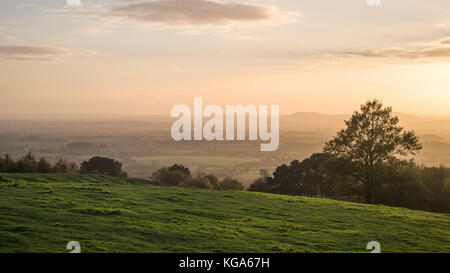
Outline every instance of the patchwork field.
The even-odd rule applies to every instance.
[[[233,157],[219,156],[152,156],[150,157],[134,157],[133,159],[142,164],[147,163],[154,161],[164,165],[169,165],[177,163],[188,165],[199,166],[199,165],[212,166],[224,167],[229,166],[235,166],[246,163],[257,163],[261,160],[257,158]]]
[[[365,247],[369,241],[379,241],[383,252],[450,252],[450,215],[373,205],[367,205],[329,200],[245,192],[228,192],[190,189],[164,186],[141,179],[115,178],[103,176],[48,174],[0,174],[0,252],[68,252],[66,246],[69,241],[79,241],[82,252],[368,252]]]

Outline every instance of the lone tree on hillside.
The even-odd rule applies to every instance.
[[[422,149],[419,139],[412,130],[407,132],[399,125],[399,117],[393,116],[391,107],[383,107],[382,101],[374,100],[361,105],[360,112],[355,111],[350,120],[345,121],[347,128],[338,132],[336,136],[325,145],[324,152],[350,160],[355,166],[358,171],[355,175],[364,185],[365,194],[367,203],[372,203],[377,174],[381,166],[397,159],[397,156],[403,156],[414,155]]]
[[[80,172],[84,174],[100,174],[113,176],[118,177],[127,177],[127,173],[122,170],[122,163],[113,159],[108,158],[104,157],[99,157],[97,156],[83,162],[80,167]]]

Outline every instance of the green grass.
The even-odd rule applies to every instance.
[[[245,192],[227,192],[189,189],[162,186],[139,179],[128,179],[99,176],[40,174],[0,174],[0,252],[68,252],[65,247],[69,241],[79,241],[82,252],[368,252],[365,248],[369,241],[379,241],[383,252],[450,252],[450,215],[381,206],[359,204],[329,200]]]
[[[187,165],[191,165],[195,166],[202,165],[213,167],[214,166],[223,167],[227,167],[234,166],[247,163],[256,163],[260,162],[260,159],[256,158],[234,157],[218,156],[152,156],[148,157],[132,157],[138,163],[145,164],[150,162],[155,161],[163,165],[169,165],[179,163]]]

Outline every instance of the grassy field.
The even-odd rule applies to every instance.
[[[304,198],[245,192],[226,192],[188,189],[162,186],[139,179],[122,179],[103,176],[22,174],[0,174],[0,252],[68,252],[65,247],[69,241],[79,241],[82,252],[369,252],[365,249],[368,241],[379,241],[383,252],[450,252],[450,215],[431,213],[391,207],[359,204],[321,199]]]

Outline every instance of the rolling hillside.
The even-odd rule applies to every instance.
[[[65,247],[69,241],[79,241],[82,252],[369,252],[365,249],[368,241],[379,241],[383,252],[450,252],[450,215],[431,213],[391,207],[359,204],[322,199],[304,198],[245,192],[226,192],[188,189],[163,186],[140,179],[122,179],[103,176],[23,174],[0,174],[0,252],[68,252]]]

